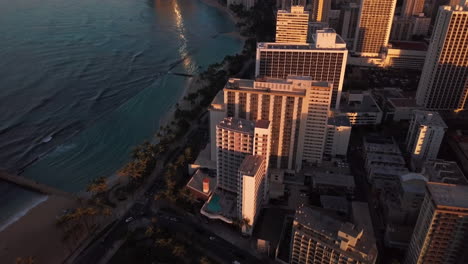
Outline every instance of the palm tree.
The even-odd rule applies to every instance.
[[[145,232],[145,235],[148,237],[152,237],[154,233],[154,229],[153,226],[149,225],[151,226],[148,226]]]
[[[112,209],[111,209],[108,207],[104,208],[103,208],[101,212],[103,214],[101,215],[107,216],[111,216],[112,214]]]
[[[102,177],[101,177],[94,179],[87,187],[87,192],[89,192],[95,195],[102,193],[106,191],[108,186],[107,185],[106,178]]]
[[[200,259],[199,263],[202,264],[211,264],[211,262],[207,257],[204,257],[200,258]]]
[[[172,251],[173,255],[177,257],[181,257],[181,258],[185,256],[186,252],[186,250],[184,246],[179,244],[175,246],[174,247]]]

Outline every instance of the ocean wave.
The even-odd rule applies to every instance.
[[[27,206],[20,211],[13,215],[9,218],[3,223],[1,224],[0,228],[0,232],[7,228],[9,226],[17,221],[24,216],[32,209],[48,199],[48,196],[42,196],[32,202],[32,203]]]

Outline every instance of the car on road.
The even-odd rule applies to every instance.
[[[214,236],[210,236],[209,239],[211,240],[215,240],[215,237]]]
[[[124,221],[127,223],[131,222],[135,219],[133,217],[129,217]]]

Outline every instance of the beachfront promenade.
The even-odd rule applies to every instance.
[[[75,194],[69,193],[37,182],[33,180],[20,176],[10,174],[4,171],[0,171],[0,179],[5,181],[19,186],[28,189],[48,195],[55,195],[70,198],[76,198],[79,197]]]

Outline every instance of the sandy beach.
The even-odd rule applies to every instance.
[[[78,207],[78,201],[61,196],[49,195],[47,200],[32,209],[24,216],[4,230],[0,232],[0,259],[2,264],[16,263],[17,257],[34,257],[35,263],[40,264],[49,264],[62,263],[63,259],[70,253],[68,247],[62,240],[63,231],[55,226],[57,216],[65,209]]]

